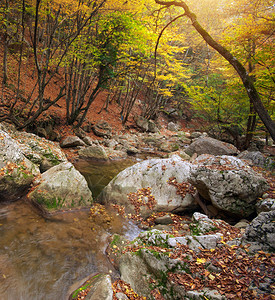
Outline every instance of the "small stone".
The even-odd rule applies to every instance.
[[[244,219],[241,220],[236,224],[233,226],[240,229],[244,229],[248,226],[246,225],[249,225],[249,221],[248,221]]]
[[[88,146],[92,146],[93,142],[91,138],[87,136],[86,135],[83,139],[83,140]]]
[[[75,136],[70,136],[66,137],[64,140],[63,139],[60,143],[61,148],[67,148],[80,146],[84,146],[85,144],[79,137]]]
[[[160,217],[156,218],[155,221],[156,224],[166,225],[174,223],[173,222],[173,221],[170,215],[167,214],[167,215]]]
[[[172,230],[171,226],[163,225],[159,224],[153,227],[153,229],[155,229],[163,231],[168,231]]]
[[[173,131],[177,132],[179,130],[179,126],[176,124],[172,122],[169,122],[167,126],[167,128],[169,131]]]

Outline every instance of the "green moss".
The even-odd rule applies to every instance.
[[[28,174],[24,172],[21,173],[24,179],[32,178],[35,177],[31,174]]]
[[[49,152],[42,155],[49,160],[53,165],[57,165],[61,162],[60,161],[57,156],[53,154],[50,148],[49,147]]]
[[[120,237],[121,239],[120,235],[116,234],[113,236],[113,239],[111,243],[110,244],[111,246],[116,245],[120,242]]]
[[[189,227],[191,235],[196,236],[198,236],[202,234],[201,230],[200,232],[199,225],[199,223],[197,222],[190,224]],[[217,227],[213,226],[212,226],[207,230],[202,233],[204,234],[205,234],[211,231],[217,231],[218,229]]]
[[[65,201],[65,198],[57,197],[49,198],[44,195],[40,194],[40,195],[36,197],[37,204],[38,203],[42,205],[45,205],[47,209],[57,209],[62,208]]]
[[[194,224],[190,224],[189,227],[191,235],[197,236],[201,234],[201,233],[198,227],[199,224],[197,223],[192,223]]]

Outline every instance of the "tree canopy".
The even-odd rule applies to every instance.
[[[137,0],[133,1],[89,0],[5,0],[0,3],[1,45],[3,51],[2,62],[2,90],[0,118],[10,120],[19,128],[32,126],[36,119],[62,98],[66,99],[67,123],[77,127],[82,126],[88,111],[98,95],[103,91],[109,92],[103,109],[108,109],[109,101],[116,101],[121,107],[121,121],[126,123],[137,99],[142,98],[144,118],[155,118],[167,104],[172,105],[179,114],[184,115],[187,107],[191,106],[195,115],[205,118],[215,130],[230,132],[238,145],[241,134],[247,135],[243,147],[247,147],[253,135],[259,130],[265,130],[275,140],[274,115],[274,6],[270,0],[251,1],[245,0],[231,1],[215,0],[193,1],[183,1]],[[32,87],[25,89],[25,66],[35,66],[30,75],[36,79]],[[58,77],[59,82],[55,98],[45,100],[45,91],[51,87]],[[4,98],[4,90],[11,85],[16,95],[10,102]],[[11,64],[15,59],[17,64]]]

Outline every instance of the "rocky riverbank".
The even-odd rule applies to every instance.
[[[274,208],[274,182],[272,174],[258,167],[272,168],[272,160],[257,151],[241,153],[233,146],[216,140],[201,134],[177,132],[173,135],[164,136],[157,132],[115,136],[103,134],[103,140],[91,141],[80,129],[76,136],[68,137],[59,143],[49,141],[33,134],[16,131],[11,125],[2,123],[0,127],[0,201],[14,201],[25,192],[30,202],[40,209],[44,215],[51,216],[53,212],[89,207],[95,201],[111,208],[124,217],[137,223],[144,231],[134,241],[130,241],[121,236],[114,235],[108,249],[108,255],[122,277],[111,286],[112,278],[107,273],[92,278],[70,295],[71,299],[85,299],[81,295],[85,294],[86,299],[199,299],[203,297],[207,299],[271,299],[274,292]],[[98,199],[94,199],[84,178],[67,159],[60,146],[68,153],[77,153],[77,157],[102,161],[121,158],[131,155],[159,155],[166,158],[157,158],[141,161],[119,173],[105,188]],[[103,209],[91,209],[91,219],[102,214]],[[238,224],[233,227],[219,218]],[[192,218],[184,218],[183,215],[192,215]],[[244,217],[248,219],[238,223]]]

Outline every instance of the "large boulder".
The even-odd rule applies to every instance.
[[[221,235],[220,233],[196,236],[188,235],[176,237],[172,236],[172,235],[156,229],[151,229],[153,230],[143,232],[139,234],[138,238],[135,240],[139,241],[139,244],[147,244],[155,246],[164,247],[176,247],[178,244],[187,245],[189,246],[189,248],[195,251],[200,251],[200,249],[211,249],[215,248],[217,244],[221,239]]]
[[[19,145],[9,134],[4,131],[0,129],[0,201],[15,200],[22,195],[22,192],[29,187],[32,182],[34,178],[40,174],[38,167],[25,157]]]
[[[30,200],[44,211],[49,212],[60,209],[82,207],[90,205],[92,202],[92,194],[85,179],[74,167],[71,163],[67,162],[68,163],[63,163],[53,167],[41,175],[41,179],[37,186],[34,189],[28,196]]]
[[[183,274],[187,273],[191,275],[188,279],[192,282],[192,276],[196,276],[194,273],[190,274],[189,264],[194,264],[193,256],[182,252],[183,258],[169,258],[173,252],[172,248],[176,249],[180,245],[185,245],[187,250],[191,249],[192,253],[198,253],[203,249],[213,249],[220,242],[222,234],[198,236],[187,236],[175,237],[162,231],[155,230],[143,232],[130,244],[126,243],[128,249],[118,247],[115,243],[115,253],[119,258],[119,269],[122,280],[130,284],[132,289],[141,296],[151,298],[153,288],[157,288],[163,299],[200,299],[202,295],[206,295],[211,299],[226,299],[224,298],[216,298],[211,295],[207,289],[203,288],[202,293],[196,298],[189,298],[189,289],[185,290],[184,286],[170,279],[168,274]],[[200,262],[197,258],[196,262],[199,267]],[[133,248],[133,253],[131,250],[131,245]],[[201,272],[199,276],[204,276]]]
[[[99,197],[99,200],[106,204],[117,204],[125,206],[127,211],[131,213],[136,213],[135,208],[139,204],[144,204],[141,208],[140,212],[143,217],[147,217],[152,211],[169,211],[178,212],[194,208],[195,206],[193,198],[190,194],[178,193],[175,186],[177,182],[181,184],[185,182],[187,187],[188,185],[187,181],[189,177],[191,166],[189,162],[184,161],[178,156],[173,156],[172,158],[164,159],[150,159],[136,164],[126,169],[118,174],[104,189]],[[170,179],[170,184],[168,183]]]
[[[33,163],[39,166],[41,172],[45,171],[51,167],[63,162],[67,162],[66,155],[62,151],[58,143],[55,143],[44,138],[42,138],[34,134],[26,132],[21,131],[17,131],[12,125],[2,122],[0,125],[0,130],[2,127],[2,130],[9,134],[11,138],[18,142],[18,146],[20,147],[20,150],[24,155],[27,158]]]
[[[31,161],[39,166],[41,172],[43,172],[54,166],[67,161],[66,155],[63,153],[58,143],[53,142],[40,137],[34,134],[25,132],[18,132],[13,134],[13,138],[17,140],[24,155]]]
[[[185,152],[189,155],[192,156],[195,152],[199,155],[203,154],[220,155],[235,155],[239,153],[239,151],[236,147],[231,144],[220,141],[210,137],[200,137],[194,141],[190,146],[186,148]]]
[[[255,219],[253,219],[251,223],[246,227],[246,231],[244,236],[244,240],[250,242],[254,242],[259,248],[258,250],[270,251],[274,252],[275,250],[275,211],[273,210],[274,211],[260,213]]]
[[[214,206],[228,213],[244,217],[251,215],[255,210],[256,200],[267,190],[268,186],[264,178],[253,170],[253,169],[240,159],[230,156],[223,156],[201,155],[193,162],[197,167],[192,168],[189,181],[196,187],[200,195],[207,200],[211,201]]]

